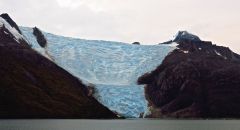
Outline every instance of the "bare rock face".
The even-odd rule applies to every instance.
[[[154,118],[240,118],[240,59],[239,55],[233,52],[228,48],[214,45],[210,42],[200,41],[201,40],[183,39],[179,38],[177,48],[166,57],[161,65],[151,72],[145,74],[138,79],[138,84],[145,84],[145,95],[149,103],[150,113],[147,117]]]
[[[45,46],[46,48],[47,42],[47,41],[45,37],[39,28],[35,27],[33,29],[33,33],[36,38],[39,45],[44,48]]]
[[[98,118],[118,118],[115,114],[101,104],[90,95],[88,95],[89,92],[86,86],[78,79],[46,58],[36,52],[37,51],[32,50],[30,46],[26,46],[22,39],[17,39],[20,34],[14,34],[7,28],[3,20],[0,19],[0,73],[1,76],[0,81],[0,118],[71,118],[83,118],[87,119]]]
[[[140,45],[140,42],[133,42],[132,44],[136,45]]]

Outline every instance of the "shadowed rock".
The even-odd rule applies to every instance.
[[[182,39],[178,41],[178,49],[176,49],[165,58],[161,65],[151,72],[145,74],[138,79],[138,84],[145,84],[145,95],[152,113],[146,117],[155,117],[162,118],[164,117],[185,118],[240,118],[240,63],[240,59],[239,55],[233,52],[228,48],[214,45],[210,42],[188,39]]]
[[[133,42],[132,44],[136,45],[140,45],[140,42]]]
[[[37,51],[32,50],[30,46],[26,46],[21,40],[17,41],[11,32],[4,25],[0,27],[0,75],[2,76],[0,79],[0,118],[48,118],[83,118],[87,119],[91,118],[118,118],[115,114],[101,104],[94,98],[90,95],[87,95],[90,93],[85,85],[78,79],[51,61],[36,52]]]
[[[39,45],[44,48],[45,46],[46,48],[47,42],[47,41],[40,29],[39,29],[36,27],[33,28],[33,33],[36,38]]]

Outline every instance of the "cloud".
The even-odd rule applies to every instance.
[[[9,13],[19,25],[28,26],[37,26],[48,32],[50,32],[61,35],[83,38],[90,39],[101,39],[118,41],[129,42],[139,41],[144,44],[155,44],[169,39],[179,30],[188,30],[198,35],[203,39],[215,41],[217,44],[229,46],[236,51],[240,52],[240,47],[238,44],[240,41],[238,34],[240,34],[240,15],[239,17],[240,8],[237,6],[240,5],[240,1],[236,0],[200,0],[202,1],[196,0],[33,0],[23,0],[19,1],[13,0],[0,0],[0,11]]]
[[[77,9],[78,7],[82,5],[84,1],[80,0],[56,0],[59,6],[63,8]]]

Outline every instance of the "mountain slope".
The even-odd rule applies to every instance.
[[[0,57],[1,61],[0,66],[0,75],[3,75],[0,79],[0,118],[116,118],[116,115],[98,102],[92,97],[88,95],[89,92],[86,86],[78,79],[48,59],[42,56],[31,48],[24,37],[20,33],[16,27],[17,25],[12,26],[8,21],[14,21],[9,19],[11,17],[0,17]]]
[[[187,118],[240,118],[239,108],[240,110],[240,56],[232,51],[228,48],[214,45],[210,42],[202,41],[196,36],[185,32],[180,32],[172,42],[176,42],[178,45],[176,49],[164,59],[162,64],[158,66],[155,70],[145,74],[138,79],[138,84],[145,84],[145,95],[148,102],[150,114],[146,117],[164,118],[162,117]]]
[[[158,45],[145,46],[116,42],[79,39],[59,36],[44,32],[37,28],[20,27],[6,14],[2,14],[0,18],[0,74],[4,75],[0,80],[0,112],[1,118],[116,118],[115,114],[107,109],[106,107],[119,114],[126,117],[138,117],[145,111],[144,117],[155,117],[160,118],[164,117],[185,118],[229,118],[240,117],[240,87],[240,56],[232,51],[228,48],[215,45],[208,41],[203,41],[197,36],[184,31],[178,32],[174,39]],[[98,103],[97,100],[102,103],[105,107]]]

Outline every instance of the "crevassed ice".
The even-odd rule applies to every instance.
[[[115,42],[96,40],[86,40],[66,37],[54,35],[49,33],[43,33],[47,39],[48,43],[45,51],[53,58],[56,63],[68,71],[82,80],[91,83],[95,84],[97,92],[95,96],[99,101],[110,109],[126,117],[138,117],[140,113],[144,112],[146,109],[146,104],[143,87],[136,85],[137,78],[143,74],[147,72],[151,71],[161,64],[162,61],[167,54],[175,48],[174,46],[160,45],[134,45],[125,43]],[[41,53],[44,53],[32,34],[32,29],[30,28],[20,27],[25,37],[30,41],[34,48]]]

